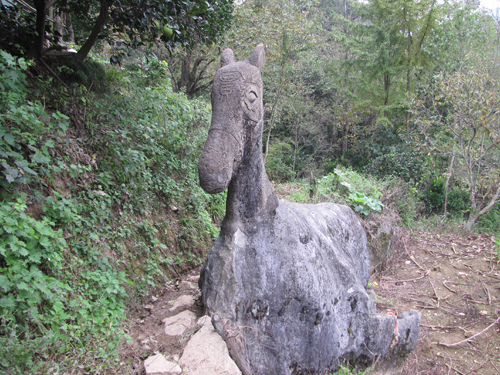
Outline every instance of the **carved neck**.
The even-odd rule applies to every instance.
[[[278,204],[278,200],[274,192],[274,188],[268,178],[264,166],[262,152],[262,138],[260,138],[248,154],[242,164],[238,169],[232,179],[228,188],[228,193],[226,207],[226,213],[225,222],[231,222],[254,218],[258,216],[271,214],[276,208]]]

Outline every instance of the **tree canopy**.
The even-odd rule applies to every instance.
[[[19,3],[14,1],[2,6],[1,30],[9,30],[10,38],[1,41],[1,48],[16,47],[29,51],[31,57],[40,57],[63,36],[62,27],[57,28],[55,18],[63,16],[66,21],[66,29],[74,24],[78,28],[75,32],[77,40],[82,45],[77,54],[77,58],[81,60],[85,59],[99,37],[120,40],[133,47],[150,43],[161,43],[170,49],[179,44],[190,47],[198,43],[211,43],[220,39],[230,25],[233,8],[233,0],[176,0],[166,1],[152,0],[126,1],[103,0],[97,1],[49,0],[33,0],[32,7],[26,6],[25,2]],[[17,33],[31,36],[24,40],[20,37],[12,39],[12,34]],[[117,61],[119,57],[115,56],[112,61]]]

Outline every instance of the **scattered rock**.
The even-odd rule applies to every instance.
[[[188,280],[194,283],[198,283],[199,277],[199,275],[196,275],[188,277]]]
[[[191,282],[187,281],[181,281],[181,283],[179,285],[179,290],[183,290],[182,291],[186,290],[195,289],[195,287]]]
[[[214,329],[208,316],[204,316],[198,320],[198,324],[204,325],[191,339],[185,348],[179,363],[185,373],[191,375],[241,375],[241,372],[229,355],[227,347],[225,343],[219,335]]]
[[[181,308],[188,307],[193,305],[195,301],[195,297],[191,295],[183,295],[179,297],[178,297],[173,303],[172,307],[168,310],[173,311],[174,311],[179,308]]]
[[[151,356],[145,360],[144,364],[145,370],[147,375],[165,375],[178,374],[182,373],[182,369],[176,363],[168,361],[165,358],[162,354],[158,354]]]
[[[171,336],[182,335],[186,329],[188,329],[196,319],[196,315],[192,312],[188,310],[186,310],[172,317],[167,318],[162,321],[165,323],[165,334]]]

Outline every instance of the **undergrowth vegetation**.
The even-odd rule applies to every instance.
[[[197,184],[197,160],[207,133],[210,110],[207,104],[172,92],[165,64],[155,59],[143,70],[128,71],[91,63],[74,67],[54,64],[52,69],[66,80],[63,84],[50,75],[40,76],[37,68],[2,51],[0,57],[0,155],[3,175],[0,182],[0,372],[13,374],[98,372],[119,362],[118,345],[128,338],[121,326],[128,305],[185,267],[199,264],[218,231],[214,224],[223,216],[224,195],[207,196]]]

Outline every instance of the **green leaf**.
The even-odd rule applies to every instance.
[[[29,291],[30,289],[30,287],[24,282],[19,282],[18,284],[17,282],[17,286],[16,284],[18,290],[24,290]]]
[[[69,123],[68,122],[64,122],[62,121],[58,123],[59,128],[61,129],[64,134],[68,129],[69,127]]]
[[[43,254],[39,251],[31,251],[28,258],[31,262],[36,263],[40,263],[42,255]]]
[[[6,276],[2,275],[0,275],[0,287],[3,291],[5,293],[9,292],[11,290],[11,286],[13,285]]]
[[[50,246],[50,241],[48,237],[44,236],[42,236],[39,241],[42,246],[46,248],[49,248]]]
[[[15,64],[15,60],[13,56],[12,56],[8,53],[2,50],[0,50],[0,54],[4,59],[7,65],[10,66],[14,66]]]
[[[12,308],[16,307],[16,304],[14,298],[10,296],[8,296],[0,299],[0,307],[5,308]]]
[[[13,145],[15,144],[15,138],[11,133],[7,133],[3,135],[4,139],[8,144]]]

